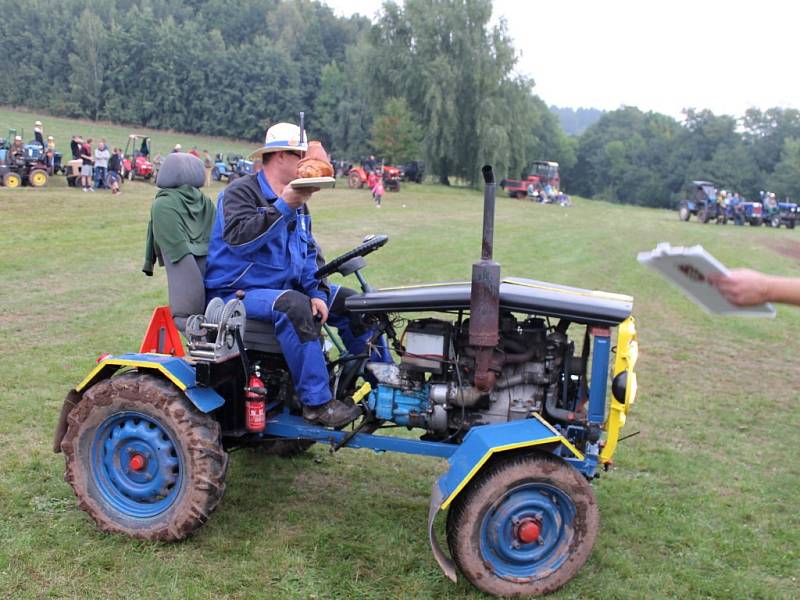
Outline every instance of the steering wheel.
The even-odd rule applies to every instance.
[[[388,242],[388,235],[373,235],[367,236],[362,244],[330,261],[318,269],[314,274],[315,278],[320,279],[324,278],[335,272],[343,265],[350,260],[356,257],[363,257],[380,248]]]

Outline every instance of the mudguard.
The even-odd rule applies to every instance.
[[[449,468],[434,484],[429,508],[428,533],[432,551],[439,565],[447,577],[455,582],[457,578],[455,564],[441,549],[434,531],[434,522],[439,511],[447,509],[453,501],[493,455],[502,452],[537,446],[552,445],[575,466],[575,461],[580,463],[585,460],[584,455],[556,430],[539,416],[534,414],[535,418],[473,428],[466,436],[463,442],[453,454],[448,458]]]
[[[109,355],[99,362],[97,366],[72,390],[68,394],[64,402],[55,435],[53,452],[60,453],[60,445],[67,428],[67,415],[79,402],[85,390],[101,380],[109,378],[120,369],[128,367],[158,372],[169,380],[185,394],[198,410],[204,413],[208,413],[222,406],[225,401],[216,391],[210,388],[197,386],[195,368],[184,359],[169,355],[150,353],[131,353],[118,356]]]

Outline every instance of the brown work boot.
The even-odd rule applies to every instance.
[[[327,427],[339,428],[344,426],[358,418],[362,414],[361,409],[358,405],[348,405],[336,399],[333,399],[326,403],[318,406],[310,406],[304,405],[303,410],[303,418],[315,424]]]

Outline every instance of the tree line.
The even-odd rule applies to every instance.
[[[528,161],[543,157],[572,162],[574,150],[543,102],[532,91],[532,82],[513,73],[516,55],[503,23],[491,26],[492,0],[407,0],[403,5],[387,1],[375,24],[361,16],[336,17],[328,6],[313,0],[198,0],[189,4],[162,0],[29,0],[0,0],[0,32],[8,68],[0,69],[0,103],[44,110],[57,115],[259,140],[270,123],[297,118],[300,110],[307,112],[307,130],[326,144],[336,158],[350,159],[376,152],[393,162],[421,158],[444,183],[455,177],[470,183],[478,181],[480,164],[491,161],[501,173],[520,171]]]
[[[337,17],[328,6],[314,0],[196,0],[190,4],[165,0],[31,0],[0,0],[0,39],[4,39],[4,68],[0,70],[0,104],[44,110],[57,115],[240,138],[258,142],[271,123],[297,119],[298,111],[306,111],[309,134],[322,140],[335,158],[348,160],[374,153],[393,163],[422,158],[441,182],[479,183],[481,164],[491,163],[500,177],[519,177],[531,160],[558,160],[567,191],[589,197],[653,206],[671,206],[691,179],[707,179],[752,198],[763,188],[800,199],[800,113],[791,109],[750,110],[740,119],[689,109],[683,121],[629,107],[603,114],[578,137],[566,135],[548,106],[534,92],[534,81],[515,73],[517,54],[503,22],[492,23],[492,0],[406,0],[402,3],[386,1],[375,22],[360,16]],[[597,110],[578,112],[584,123],[598,118]]]
[[[800,110],[773,108],[764,111],[751,107],[742,117],[718,116],[707,110],[686,109],[682,122],[661,114],[626,107],[605,114],[576,140],[575,163],[567,168],[562,178],[568,182],[569,190],[582,196],[624,203],[658,207],[674,207],[677,200],[685,195],[686,188],[692,180],[706,180],[715,183],[718,188],[738,192],[748,199],[758,200],[760,190],[775,192],[781,200],[788,196],[796,201],[800,200]]]

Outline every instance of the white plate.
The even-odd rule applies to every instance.
[[[335,187],[336,181],[333,177],[316,177],[314,178],[299,178],[290,182],[290,184],[293,188],[298,189],[310,187],[314,187],[322,189],[326,189]]]

